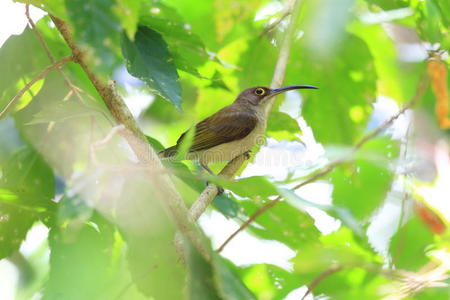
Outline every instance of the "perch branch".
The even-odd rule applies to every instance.
[[[146,141],[145,135],[140,129],[121,96],[118,93],[113,82],[107,83],[100,80],[87,64],[85,54],[75,43],[69,28],[65,22],[55,16],[50,16],[55,25],[71,50],[75,62],[77,62],[86,74],[93,85],[108,108],[111,114],[118,123],[124,125],[126,129],[120,131],[128,143],[142,165],[147,167],[147,174],[151,176],[153,185],[163,187],[164,193],[164,197],[157,197],[168,212],[171,217],[182,234],[188,238],[200,254],[207,260],[211,260],[210,254],[202,242],[202,235],[190,217],[183,200],[176,190],[168,175],[164,172],[161,172],[164,168],[156,153]]]
[[[396,120],[409,109],[413,107],[422,97],[426,90],[429,84],[429,79],[425,76],[420,81],[416,90],[415,94],[411,100],[406,104],[394,115],[374,130],[369,134],[365,136],[358,142],[355,145],[352,149],[352,153],[353,153],[360,149],[366,143],[377,136],[392,124]],[[282,196],[279,196],[258,209],[255,213],[251,215],[247,221],[242,224],[239,228],[230,235],[216,251],[221,252],[228,243],[240,232],[246,228],[259,216],[282,200]],[[311,177],[293,187],[294,191],[326,175],[332,171],[338,166],[347,161],[344,159],[339,159],[330,163],[319,171],[311,175]]]
[[[50,71],[54,70],[59,68],[66,63],[74,60],[73,56],[67,56],[53,63],[42,71],[24,86],[9,102],[0,113],[0,118],[8,112],[18,100],[22,97],[24,93],[30,89],[33,85],[35,83],[46,76]]]
[[[282,42],[274,73],[270,87],[275,88],[281,86],[285,76],[286,67],[289,56],[291,44],[291,38],[295,28],[295,21],[298,16],[300,8],[300,0],[291,0],[291,4],[289,4],[292,9],[292,14],[291,21],[285,34]],[[217,195],[218,191],[217,185],[209,184],[202,192],[196,201],[192,206],[190,210],[191,216],[194,220],[197,220]],[[229,179],[233,178],[235,174],[241,167],[246,159],[244,153],[232,160],[223,168],[219,174],[219,176]],[[268,109],[270,110],[271,106],[269,104]]]

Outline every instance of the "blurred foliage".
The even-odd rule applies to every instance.
[[[20,34],[10,36],[0,48],[0,138],[0,259],[8,259],[23,273],[31,268],[36,275],[18,287],[17,299],[262,299],[301,299],[309,286],[314,299],[403,299],[449,299],[450,236],[446,230],[450,217],[447,201],[450,169],[448,131],[438,128],[448,106],[448,71],[450,43],[449,0],[301,0],[299,19],[290,21],[291,1],[265,0],[199,0],[194,2],[179,0],[18,0],[67,21],[94,72],[103,80],[114,80],[156,152],[174,144],[191,125],[231,103],[241,89],[256,85],[270,85],[288,22],[296,22],[283,84],[309,84],[319,86],[319,91],[291,92],[277,98],[267,124],[268,145],[258,145],[251,154],[256,157],[240,170],[241,176],[234,181],[203,175],[195,162],[163,162],[172,173],[173,182],[187,204],[193,203],[206,185],[206,180],[222,185],[228,192],[215,198],[210,208],[226,217],[228,221],[241,223],[279,196],[280,201],[253,221],[245,230],[261,243],[277,243],[293,253],[290,258],[281,257],[285,264],[276,265],[269,259],[281,255],[275,252],[263,262],[238,263],[237,254],[220,256],[207,244],[213,260],[208,262],[185,240],[183,256],[174,249],[176,226],[157,200],[166,196],[137,164],[125,141],[116,133],[111,115],[86,74],[74,61],[52,71],[32,86],[8,111],[2,111],[19,91],[53,61],[42,45],[43,40],[55,60],[71,54],[70,50],[47,15],[35,23],[42,40],[30,26]],[[354,152],[354,145],[411,100],[424,76],[430,76],[434,89],[428,89],[412,114],[402,115],[392,129],[386,129]],[[20,246],[32,243],[33,226],[46,226],[49,231],[46,242],[30,256]],[[317,174],[322,166],[336,158],[342,162],[316,183],[294,191],[292,187]],[[431,57],[439,64],[439,74],[433,72],[427,59]],[[238,252],[260,252],[242,245]],[[227,236],[213,236],[210,241],[224,240]],[[207,232],[209,222],[201,222]],[[431,279],[425,275],[435,272]]]

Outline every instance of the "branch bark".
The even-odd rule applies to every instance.
[[[273,77],[270,86],[274,88],[280,87],[284,80],[286,68],[290,52],[292,38],[295,28],[295,24],[300,12],[300,0],[291,0],[288,4],[288,10],[291,15],[291,20],[283,38]],[[216,185],[210,184],[203,191],[191,207],[190,211],[192,219],[197,220],[217,195],[218,193],[218,189]],[[245,154],[242,154],[232,160],[223,168],[218,176],[228,179],[233,178],[235,174],[241,167],[246,159]],[[270,112],[274,99],[273,97],[271,102],[267,107],[267,114]]]
[[[144,134],[140,129],[122,98],[118,93],[113,82],[107,83],[101,81],[87,64],[85,54],[75,43],[69,28],[67,24],[57,17],[51,16],[52,20],[71,50],[74,61],[78,63],[86,74],[105,103],[114,119],[120,124],[124,125],[126,129],[121,132],[142,165],[146,167],[153,184],[161,188],[161,193],[163,197],[157,197],[183,235],[188,238],[193,245],[207,261],[211,260],[210,254],[202,241],[202,235],[191,218],[182,198],[178,193],[166,172],[163,172],[164,168],[156,153],[147,142]]]
[[[415,94],[411,100],[405,105],[394,115],[369,134],[365,136],[353,146],[351,153],[353,154],[369,141],[377,136],[387,128],[392,125],[395,120],[397,119],[409,109],[413,107],[422,97],[426,90],[429,84],[429,79],[425,75],[420,81],[416,90]],[[221,252],[228,243],[240,232],[246,228],[259,216],[268,210],[282,200],[282,196],[278,196],[277,198],[267,203],[250,216],[248,220],[242,224],[239,228],[230,235],[216,251]],[[309,178],[294,187],[293,190],[296,190],[326,175],[332,171],[338,166],[346,162],[346,159],[339,159],[330,163],[317,172],[313,173]]]
[[[67,56],[57,61],[56,61],[42,71],[24,86],[8,103],[5,107],[0,113],[0,118],[8,112],[18,100],[22,97],[24,93],[30,89],[33,85],[35,83],[39,80],[43,78],[51,71],[59,68],[68,62],[69,62],[74,60],[73,56]]]

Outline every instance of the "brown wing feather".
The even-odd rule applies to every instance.
[[[196,125],[195,132],[189,152],[208,149],[223,143],[239,140],[247,136],[256,126],[258,119],[254,113],[242,110],[239,110],[230,106],[227,106],[218,112],[200,122]],[[177,146],[181,143],[186,133],[185,131],[180,137],[177,142]]]

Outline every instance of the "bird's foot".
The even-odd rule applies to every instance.
[[[246,160],[250,159],[252,151],[253,150],[249,150],[243,153],[244,157]]]
[[[207,186],[211,184],[211,185],[215,185],[216,186],[218,191],[217,194],[218,195],[220,195],[224,193],[224,191],[223,187],[220,186],[213,183],[207,182]]]

